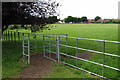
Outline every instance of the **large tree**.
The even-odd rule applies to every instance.
[[[94,20],[95,21],[99,20],[100,19],[102,18],[98,16],[96,16]]]
[[[84,17],[81,17],[81,21],[84,23],[86,23],[88,21],[86,16],[82,16]]]
[[[47,27],[44,27],[48,21],[47,20],[49,19],[46,19],[50,16],[57,16],[57,9],[59,5],[60,4],[54,1],[49,0],[47,1],[40,0],[36,2],[3,2],[2,5],[2,32],[7,29],[9,25],[14,24],[20,24],[23,28],[25,24],[26,25],[29,25],[27,24],[31,25],[30,29],[33,31],[40,30],[42,30]],[[36,27],[34,26],[39,25]]]

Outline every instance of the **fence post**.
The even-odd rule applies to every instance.
[[[49,44],[49,58],[51,58],[50,46],[51,46],[50,43],[50,35],[49,37],[49,41],[48,39],[49,43],[48,46]]]
[[[35,47],[35,53],[37,53],[37,38],[36,33],[34,37]]]
[[[10,35],[8,30],[8,40],[10,43]]]
[[[13,41],[12,36],[13,38],[12,34],[12,30],[11,33],[11,43]]]
[[[45,41],[44,34],[43,36],[43,48],[44,58],[45,56],[45,44],[44,39]]]
[[[18,32],[18,41],[20,41],[20,32]]]
[[[8,37],[9,39],[8,34],[8,30],[7,32],[7,40],[9,43],[9,40]]]
[[[24,56],[24,50],[25,52],[24,43],[25,45],[24,40],[24,33],[22,33],[22,41],[23,53],[23,58]]]
[[[16,32],[14,32],[14,39],[16,43]]]
[[[7,30],[6,32],[6,42],[7,40]]]
[[[78,38],[76,38],[76,66],[78,66],[78,58],[77,60],[78,56],[77,58],[78,54],[77,56],[78,52]]]
[[[28,64],[30,64],[30,33],[28,33]]]
[[[60,44],[59,46],[60,42],[60,37],[58,36],[56,40],[57,42],[57,54],[58,62],[60,62]]]
[[[67,48],[68,44],[68,35],[66,33],[66,46],[67,44],[66,49],[66,55],[68,52],[68,46]]]
[[[105,39],[103,42],[103,51],[102,62],[103,66],[102,67],[102,75],[104,79],[104,71],[105,59],[105,53],[104,55],[105,51]]]

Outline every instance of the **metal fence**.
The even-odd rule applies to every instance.
[[[27,63],[31,64],[30,63],[30,59],[31,61],[30,57],[32,54],[37,53],[43,53],[43,44],[44,46],[43,41],[43,36],[47,35],[50,36],[58,36],[62,35],[67,36],[67,34],[38,34],[28,33],[13,31],[6,31],[3,33],[2,40],[3,41],[11,43],[15,43],[16,48],[18,46],[22,47],[22,52],[23,58],[27,58]]]
[[[116,54],[106,53],[106,44],[109,43],[113,43],[118,45],[120,42],[116,41],[100,40],[96,39],[80,38],[75,37],[61,36],[56,37],[52,36],[43,36],[44,46],[44,55],[45,57],[54,61],[56,61],[61,62],[70,66],[84,71],[94,75],[98,76],[102,78],[106,78],[106,80],[108,76],[106,77],[106,68],[108,68],[112,70],[118,71],[119,72],[120,70],[117,66],[117,68],[112,66],[106,65],[105,61],[106,63],[106,61],[109,57],[109,56],[113,58],[120,58],[120,55]],[[80,40],[85,40],[92,41],[96,41],[101,43],[101,51],[94,50],[90,49],[86,48],[88,49],[80,47],[81,45],[78,44],[83,43],[78,41]],[[81,49],[84,53],[84,51],[96,53],[97,56],[99,53],[99,57],[101,54],[101,61],[100,63],[95,61],[93,61],[89,59],[85,59],[81,57],[78,56],[79,49],[80,51]],[[78,66],[81,61],[84,61],[83,66],[85,62],[86,63],[91,63],[94,67],[94,65],[101,66],[101,70],[97,69],[100,71],[96,72],[91,70],[92,71],[90,71],[79,66]],[[71,43],[76,45],[73,45],[69,44],[69,39],[75,39],[71,41],[74,43]],[[54,45],[55,46],[54,48],[56,47],[56,49],[51,49]],[[57,59],[53,57],[51,56],[53,56],[56,55]],[[48,41],[47,46],[45,45],[46,43],[46,41]],[[72,52],[73,52],[73,54],[69,54]],[[71,49],[74,49],[74,50],[71,51]],[[66,41],[63,43],[61,42]],[[65,48],[60,48],[63,47]],[[53,42],[54,40],[54,44]],[[70,49],[68,49],[69,47]],[[113,64],[115,64],[114,62]],[[65,39],[62,39],[63,38]],[[47,47],[49,48],[46,48]],[[68,60],[70,61],[67,61]]]
[[[21,44],[22,44],[23,52],[22,51],[23,57],[27,57],[28,63],[30,63],[30,55],[34,53],[38,53],[43,52],[45,57],[54,61],[62,62],[63,63],[70,66],[84,71],[94,75],[98,76],[102,78],[106,78],[107,80],[108,75],[105,74],[107,74],[107,70],[112,70],[111,73],[111,74],[117,72],[119,73],[120,71],[119,66],[114,65],[116,62],[120,57],[120,55],[115,51],[119,48],[115,47],[112,46],[116,45],[115,46],[119,44],[120,42],[116,41],[101,40],[97,39],[80,38],[74,37],[70,37],[66,34],[34,34],[26,33],[11,31],[5,31],[2,37],[3,42],[4,41],[13,42],[17,44],[15,45],[19,45],[17,42]],[[84,58],[84,56],[87,56],[82,54],[85,54],[85,52],[89,52],[89,54],[94,53],[95,53],[95,55],[88,59]],[[111,61],[106,61],[109,59],[110,60],[111,58]],[[92,68],[93,66],[93,69],[90,68],[90,64]],[[98,69],[98,71],[93,70],[95,69]],[[97,58],[93,60],[92,59],[92,58]],[[42,49],[43,49],[43,51],[39,51]],[[102,57],[97,57],[97,56],[101,56]],[[88,64],[89,66],[89,67],[87,66]],[[111,52],[112,50],[112,54]],[[80,55],[84,55],[82,56]],[[100,45],[97,45],[98,44]],[[110,63],[111,62],[111,65]]]

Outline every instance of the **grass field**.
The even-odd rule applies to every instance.
[[[60,33],[64,34],[68,34],[68,36],[74,37],[85,38],[98,39],[105,40],[118,41],[118,25],[116,24],[55,24],[58,26],[53,28],[49,31],[49,30],[44,31],[43,34],[55,34],[53,33],[62,34]],[[102,51],[103,51],[103,43],[101,42],[91,41],[83,40],[79,40],[79,47],[80,47],[93,50]],[[89,63],[79,60],[78,66],[83,68],[84,69],[88,70],[92,72],[94,72],[98,74],[102,75],[102,67],[94,65],[90,63]],[[105,49],[106,48],[105,52],[118,55],[119,54],[118,49],[118,44],[110,43],[106,43]],[[106,65],[114,67],[119,68],[118,63],[118,58],[115,57],[105,56],[105,63]],[[111,78],[114,78],[119,77],[118,73],[119,72],[111,69],[105,68],[104,76]],[[102,63],[102,57],[104,57],[100,54],[94,54],[96,55],[89,59],[89,60],[100,63]],[[64,58],[61,60],[63,60],[68,63],[75,65],[76,65],[76,64],[75,60],[71,60],[68,58]],[[76,46],[75,42],[77,41],[74,39],[69,39],[68,41],[68,45],[72,46]],[[67,54],[75,56],[76,50],[74,49],[68,48],[68,52]],[[65,48],[65,47],[60,46],[61,48],[61,52],[66,53]],[[84,51],[79,50],[78,52],[82,54],[87,53]],[[64,41],[62,44],[66,44]],[[53,50],[54,52],[54,49]]]
[[[56,27],[51,28],[51,30],[45,30],[42,32],[41,33],[37,32],[35,33],[44,34],[68,34],[68,36],[75,37],[86,38],[108,40],[114,41],[118,41],[118,28],[117,24],[53,24],[58,26]],[[69,74],[76,75],[71,77],[76,77],[80,74],[75,74],[73,73],[74,71],[71,72],[70,69],[66,69],[68,68],[60,65],[59,65],[57,66],[56,66],[55,70],[52,74],[51,73],[49,77],[52,78],[58,78],[56,77],[62,78],[62,76],[68,77],[69,75]],[[102,43],[89,41],[82,40],[78,41],[81,42],[79,46],[80,47],[90,49],[101,51],[102,51]],[[96,73],[101,75],[101,73],[102,67],[101,67],[94,65],[93,67],[93,65],[89,63],[85,63],[84,61],[78,61],[80,62],[78,66]],[[118,54],[118,45],[116,44],[107,43],[106,46],[106,52],[108,52],[112,54]],[[117,63],[118,58],[111,57],[107,56],[105,56],[106,58],[106,63],[104,63],[110,66],[117,67],[118,69],[119,65],[118,67],[118,61]],[[119,77],[116,71],[114,70],[109,69],[105,68],[105,76],[109,77],[110,78],[114,78]],[[103,63],[101,62],[102,60],[102,55],[96,54],[96,56],[93,56],[93,57],[88,60],[91,60],[96,62]],[[74,65],[75,65],[75,60],[70,60],[66,58],[64,59],[63,57],[62,61],[63,60]],[[69,41],[69,45],[74,46],[75,46],[75,40],[71,39]],[[59,75],[56,75],[59,70],[59,68],[65,69],[65,71]],[[70,56],[71,55],[75,55],[75,50],[69,49]],[[61,52],[65,52],[65,47],[61,47]],[[23,32],[30,32],[22,29],[21,29],[18,31]],[[84,51],[78,51],[81,53],[87,53]],[[10,75],[11,72],[9,71],[7,75],[11,76]],[[5,58],[4,62],[7,63],[7,59]],[[86,76],[91,77],[87,75],[84,76],[80,76],[81,78]],[[68,74],[66,73],[67,70],[70,73]],[[76,73],[79,73],[78,69]],[[6,69],[2,69],[5,70],[7,70],[7,66]],[[12,74],[18,73],[16,72]],[[9,55],[8,53],[6,56]],[[14,52],[16,53],[18,51]],[[7,51],[7,46],[6,49]],[[7,64],[2,64],[5,65]],[[67,74],[66,76],[64,75]],[[18,54],[16,54],[14,54],[16,55]],[[63,43],[64,45],[64,42]],[[4,57],[4,54],[3,55]],[[18,56],[19,58],[19,55]],[[16,58],[17,60],[17,57]]]
[[[55,24],[58,26],[51,29],[52,30],[47,30],[42,33],[45,34],[50,34],[55,33],[62,34],[60,33],[67,34],[70,36],[78,37],[82,38],[86,38],[99,39],[111,40],[116,41],[118,40],[118,25],[116,24]]]

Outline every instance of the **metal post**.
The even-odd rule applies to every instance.
[[[66,55],[68,52],[68,46],[67,48],[68,44],[68,35],[66,35],[66,46],[67,44],[66,49]]]
[[[30,34],[28,32],[28,62],[30,65]]]
[[[78,66],[78,58],[77,60],[78,56],[77,58],[78,55],[77,55],[78,53],[78,37],[76,40],[76,55],[77,59],[76,57],[76,66]]]
[[[22,33],[22,41],[23,53],[23,58],[25,53],[23,52],[25,51],[24,44],[25,44],[24,39],[24,33]]]
[[[103,42],[103,51],[102,62],[103,66],[102,67],[102,75],[104,78],[104,71],[105,59],[105,53],[104,55],[105,51],[105,39]]]
[[[49,38],[49,58],[51,58],[50,46],[51,46],[50,43],[50,35]]]
[[[57,54],[58,62],[60,62],[60,44],[59,46],[60,41],[60,37],[59,36],[56,38],[57,42]]]

